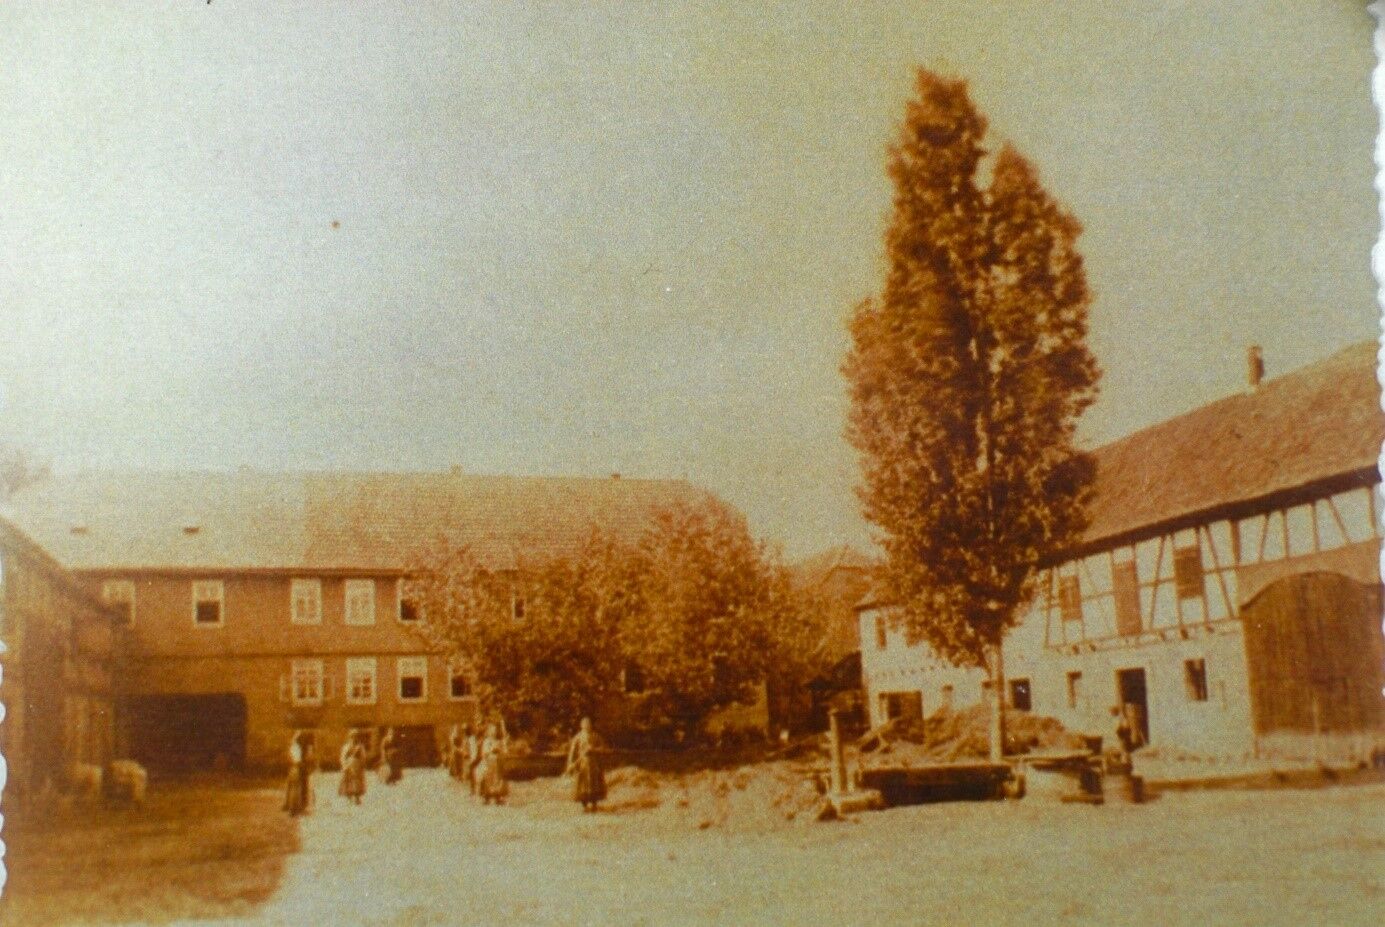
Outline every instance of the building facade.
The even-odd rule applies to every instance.
[[[1042,572],[1036,599],[1005,643],[1008,706],[1057,718],[1074,731],[1111,735],[1111,708],[1131,705],[1149,744],[1199,755],[1362,753],[1378,745],[1385,730],[1385,642],[1382,638],[1377,456],[1385,435],[1373,342],[1271,381],[1260,382],[1254,364],[1248,392],[1224,399],[1097,450],[1098,478],[1090,528],[1082,546]],[[946,666],[926,645],[907,642],[887,603],[865,600],[858,610],[871,721],[989,699],[989,684],[980,671]]]
[[[6,802],[22,803],[47,789],[60,787],[66,770],[75,764],[103,766],[113,758],[117,658],[114,629],[116,615],[42,549],[12,525],[0,519],[0,671],[0,698],[6,710],[0,725],[0,751],[7,764]]]
[[[348,730],[396,728],[408,764],[432,764],[450,726],[475,721],[477,708],[469,682],[421,631],[426,618],[408,596],[407,578],[430,549],[467,547],[496,574],[514,573],[526,556],[542,557],[576,547],[597,523],[623,533],[638,531],[655,506],[707,497],[686,483],[644,480],[507,478],[443,474],[290,474],[241,471],[232,473],[96,474],[53,478],[13,500],[14,515],[118,615],[117,641],[125,657],[117,715],[122,752],[158,770],[282,766],[294,730],[312,730],[324,759],[335,756]],[[515,599],[516,619],[522,621],[523,599]]]

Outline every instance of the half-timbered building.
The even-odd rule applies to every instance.
[[[1248,389],[1100,448],[1096,453],[1099,478],[1084,544],[1044,570],[1036,599],[1005,645],[1008,705],[1059,718],[1072,729],[1110,734],[1112,707],[1131,705],[1149,744],[1210,756],[1251,753],[1360,752],[1376,744],[1385,724],[1385,647],[1381,633],[1380,528],[1377,461],[1385,433],[1373,342],[1358,345],[1288,375],[1261,382],[1258,353],[1252,354]],[[982,673],[944,665],[925,645],[910,645],[895,625],[889,605],[868,600],[859,607],[864,673],[873,721],[991,697]]]

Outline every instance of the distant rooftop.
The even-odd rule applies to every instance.
[[[632,479],[486,476],[446,473],[264,472],[245,468],[224,472],[107,471],[55,476],[16,495],[5,513],[69,569],[310,569],[398,571],[410,567],[420,544],[466,545],[493,569],[511,569],[524,554],[543,556],[575,549],[598,523],[619,534],[633,536],[643,529],[656,506],[711,499],[711,494],[682,481]]]

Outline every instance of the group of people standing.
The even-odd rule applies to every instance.
[[[479,796],[485,804],[502,804],[508,793],[508,783],[505,778],[502,764],[505,742],[497,725],[489,724],[481,736],[469,725],[453,725],[447,743],[447,765],[452,778],[466,783],[471,794]]]
[[[307,731],[297,731],[292,738],[288,752],[289,766],[286,784],[284,810],[294,817],[307,813],[314,804],[312,774],[317,766],[313,735]],[[370,757],[368,731],[353,729],[348,734],[339,754],[341,772],[338,793],[352,804],[360,805],[366,792],[366,772]],[[401,780],[403,772],[397,735],[393,727],[385,730],[380,742],[378,775],[384,784],[391,785]]]
[[[481,736],[469,725],[453,725],[446,746],[446,763],[451,777],[466,783],[471,793],[481,798],[484,804],[502,804],[510,791],[502,766],[506,743],[497,724],[489,724]],[[588,717],[582,719],[578,733],[569,741],[564,775],[574,778],[574,799],[581,804],[584,812],[595,811],[608,792],[599,755],[601,744]],[[313,804],[312,774],[317,765],[313,735],[307,731],[296,731],[288,749],[289,769],[286,783],[284,810],[294,817],[308,812]],[[339,753],[341,775],[337,793],[354,805],[360,805],[366,793],[370,733],[359,729],[350,731]],[[392,727],[381,736],[378,775],[385,785],[397,783],[403,775],[398,739]]]
[[[490,724],[482,737],[469,725],[454,725],[447,740],[447,764],[451,777],[467,784],[471,794],[479,796],[485,804],[502,804],[508,793],[508,783],[505,778],[502,763],[505,741],[497,725]],[[598,754],[601,744],[589,718],[583,717],[577,734],[569,741],[564,775],[572,777],[574,782],[574,799],[582,805],[584,811],[594,811],[607,794],[604,772]]]

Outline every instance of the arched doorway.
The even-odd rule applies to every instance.
[[[1385,680],[1385,643],[1382,639],[1380,586],[1364,586],[1339,573],[1319,572],[1286,577],[1266,587],[1242,609],[1252,717],[1257,735],[1283,731],[1347,732],[1379,729],[1384,721],[1382,690]]]

